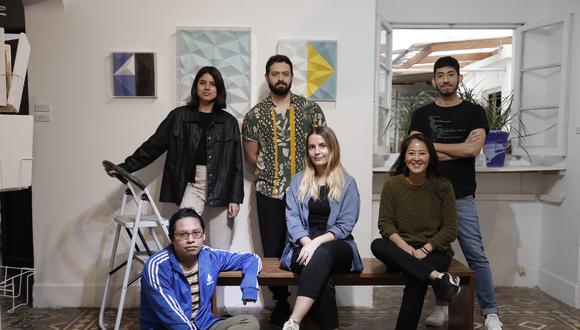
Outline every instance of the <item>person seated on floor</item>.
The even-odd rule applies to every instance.
[[[169,235],[171,242],[170,246],[156,253],[146,261],[141,279],[141,306],[140,315],[141,329],[259,329],[258,319],[250,315],[240,315],[226,318],[214,316],[211,309],[211,300],[221,271],[241,270],[243,274],[241,286],[243,304],[256,301],[258,293],[257,275],[261,270],[261,259],[253,253],[239,253],[213,249],[203,244],[205,239],[205,225],[200,215],[190,208],[183,208],[173,215],[169,222]]]
[[[299,325],[312,307],[320,329],[338,329],[338,316],[334,284],[330,275],[355,271],[361,272],[363,267],[355,242],[351,233],[359,216],[360,198],[354,178],[347,174],[340,163],[340,149],[336,136],[330,128],[323,126],[317,126],[307,135],[307,153],[305,157],[305,170],[296,174],[292,179],[286,197],[286,219],[288,231],[288,240],[281,259],[281,267],[300,274],[298,293],[294,308],[289,320],[285,323],[283,329],[299,329]]]
[[[459,278],[444,272],[448,269],[454,253],[450,245],[457,237],[457,221],[454,192],[450,182],[438,175],[438,158],[433,143],[421,134],[415,134],[406,138],[402,144],[400,155],[391,169],[391,176],[385,181],[382,192],[379,213],[378,226],[382,237],[372,241],[371,249],[375,257],[387,265],[388,269],[401,271],[408,276],[397,321],[396,328],[403,330],[416,329],[419,322],[428,285],[430,280],[434,281],[434,286],[439,287],[441,291],[436,291],[440,300],[449,300],[459,292]]]

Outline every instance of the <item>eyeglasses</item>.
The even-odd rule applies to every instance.
[[[174,236],[177,240],[187,240],[189,237],[191,235],[193,239],[198,239],[202,237],[203,235],[203,231],[199,230],[195,230],[197,231],[187,232],[185,232],[175,233]]]

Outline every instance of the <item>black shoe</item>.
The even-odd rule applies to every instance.
[[[436,279],[434,283],[434,290],[438,299],[443,300],[450,300],[457,295],[460,291],[460,278],[456,276],[452,276],[452,275],[448,273],[444,273],[440,279]]]
[[[273,325],[281,326],[289,319],[290,315],[290,305],[287,300],[277,300],[271,315],[270,318],[269,323]]]

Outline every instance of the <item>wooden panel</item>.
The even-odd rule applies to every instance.
[[[495,38],[475,40],[467,40],[447,42],[435,43],[431,44],[432,52],[442,51],[463,50],[469,49],[492,48],[499,47],[508,44],[512,44],[512,37],[506,37],[502,38]]]
[[[405,278],[400,272],[385,272],[386,268],[384,264],[375,258],[363,258],[364,271],[360,273],[351,273],[333,276],[336,285],[350,285],[354,286],[367,285],[399,285],[405,283]],[[279,268],[279,259],[275,258],[262,258],[262,270],[258,278],[260,285],[270,286],[271,285],[298,285],[299,275]],[[233,286],[241,284],[242,275],[239,271],[221,272],[217,285]],[[473,276],[473,272],[461,263],[454,259],[451,264],[448,271],[453,274],[462,277],[469,277]]]
[[[460,62],[463,61],[478,61],[484,59],[497,53],[496,51],[492,52],[483,52],[463,54],[456,54],[452,56]],[[427,56],[419,62],[416,64],[432,64],[436,62],[440,57],[441,56]]]
[[[426,57],[433,52],[432,48],[429,46],[424,47],[421,51],[401,65],[399,68],[407,69],[418,63]]]

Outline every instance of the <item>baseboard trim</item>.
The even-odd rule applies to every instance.
[[[71,284],[35,284],[33,288],[33,306],[41,308],[46,307],[54,308],[67,307],[100,307],[104,290],[104,284],[99,286],[79,284],[75,285]],[[133,285],[128,288],[125,303],[125,307],[139,307],[139,299],[140,289],[138,285]],[[119,287],[113,288],[115,292],[112,296],[110,294],[107,307],[114,307],[118,306],[119,296]]]
[[[558,300],[575,308],[579,308],[578,295],[580,291],[580,287],[577,285],[554,274],[545,270],[539,270],[538,286],[542,291]]]

